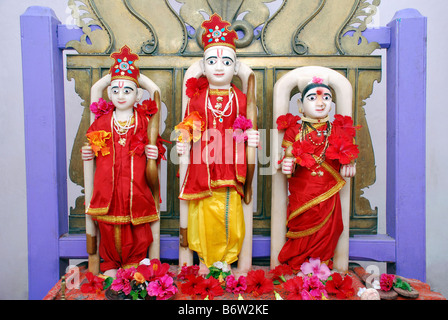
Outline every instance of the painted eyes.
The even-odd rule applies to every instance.
[[[232,65],[232,61],[230,60],[224,59],[223,62],[223,64],[227,66],[231,66]]]
[[[312,95],[307,96],[307,99],[310,101],[315,101],[317,98],[318,97],[314,94]],[[332,99],[330,95],[324,95],[322,99],[325,101],[330,101]]]
[[[129,88],[124,88],[123,91],[124,94],[129,94],[133,92],[133,90]],[[113,90],[112,88],[112,93],[115,94],[119,94],[120,90],[121,89],[115,88]]]
[[[234,63],[229,59],[223,59],[222,62],[223,65],[226,66],[230,66]],[[207,62],[208,65],[213,65],[217,64],[218,60],[219,59],[208,59]]]

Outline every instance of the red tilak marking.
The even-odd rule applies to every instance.
[[[217,52],[218,58],[221,58],[222,57],[223,49],[218,49]]]
[[[318,95],[322,95],[323,91],[322,90],[318,90],[316,92]]]
[[[124,81],[119,81],[118,86],[120,87],[118,88],[123,88],[124,86]]]

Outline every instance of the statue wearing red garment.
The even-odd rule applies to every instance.
[[[278,258],[279,263],[288,263],[294,270],[299,270],[303,262],[310,258],[316,258],[331,263],[338,240],[344,228],[341,211],[339,192],[346,183],[343,177],[354,177],[356,170],[354,160],[359,154],[358,148],[354,143],[355,133],[357,128],[353,127],[353,122],[350,116],[335,115],[335,120],[330,122],[329,117],[332,101],[332,92],[329,86],[322,83],[322,79],[315,77],[302,91],[302,117],[294,116],[290,113],[279,117],[277,123],[279,130],[285,130],[282,146],[285,150],[285,157],[282,162],[282,172],[288,176],[289,200],[287,211],[287,240],[280,252]]]
[[[223,20],[215,13],[209,20],[203,22],[204,33],[202,39],[204,46],[204,55],[201,61],[202,76],[186,79],[186,94],[188,98],[184,119],[175,129],[180,133],[177,144],[177,150],[180,155],[190,154],[190,161],[183,181],[179,199],[188,201],[188,248],[198,253],[200,260],[200,273],[206,275],[210,266],[216,262],[224,262],[230,265],[238,259],[245,236],[245,224],[242,199],[247,197],[247,204],[251,200],[247,193],[247,184],[251,185],[253,173],[247,174],[246,145],[250,148],[256,148],[258,144],[258,131],[252,128],[252,122],[246,118],[247,114],[248,97],[232,83],[233,77],[238,74],[240,64],[236,56],[235,48],[236,32],[228,30],[229,22]]]
[[[155,125],[152,119],[158,112],[157,104],[151,99],[144,101],[140,104],[134,105],[142,99],[143,88],[148,89],[155,86],[148,78],[141,74],[135,63],[138,59],[138,55],[132,53],[127,46],[123,46],[120,51],[111,55],[114,60],[110,73],[95,83],[91,91],[91,110],[95,115],[95,119],[87,131],[87,136],[90,146],[82,149],[82,157],[84,161],[96,160],[96,168],[93,183],[93,191],[91,199],[86,205],[86,213],[98,226],[100,235],[99,255],[102,259],[100,270],[107,276],[115,276],[117,269],[136,265],[148,255],[148,249],[153,241],[151,224],[158,220],[159,189],[157,184],[150,181],[158,181],[156,170],[148,170],[149,161],[156,162],[159,157],[159,149],[164,150],[151,136],[151,127]],[[106,88],[111,103],[100,98]]]

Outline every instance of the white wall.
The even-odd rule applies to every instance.
[[[0,0],[0,10],[2,17],[0,24],[0,37],[2,44],[0,82],[1,112],[4,116],[0,118],[0,167],[1,172],[0,195],[1,202],[0,211],[0,299],[28,299],[27,223],[24,134],[24,123],[22,87],[20,27],[19,17],[29,6],[38,5],[52,8],[63,24],[70,20],[66,0]],[[444,130],[446,126],[445,121],[448,117],[448,110],[444,105],[443,75],[448,73],[446,54],[448,47],[447,37],[443,35],[448,29],[448,22],[444,16],[448,2],[439,0],[383,0],[372,24],[384,26],[391,20],[397,10],[408,8],[415,8],[428,18],[428,79],[427,102],[427,247],[427,281],[434,291],[442,292],[448,298],[448,279],[443,272],[443,266],[448,264],[448,233],[443,229],[448,223],[448,204],[445,200],[448,174],[444,159],[448,157]],[[384,215],[385,205],[385,131],[383,125],[385,117],[385,72],[382,81],[374,86],[374,93],[367,101],[365,108],[370,129],[375,133],[372,134],[377,166],[377,182],[364,192],[373,207],[379,207],[379,231],[384,233],[385,227]],[[73,83],[67,83],[67,106],[78,112],[73,106],[80,101],[73,93]],[[73,136],[76,132],[76,127],[68,126],[67,133]],[[67,147],[70,153],[71,144],[68,140]]]

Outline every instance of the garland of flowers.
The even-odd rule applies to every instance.
[[[137,300],[150,298],[160,300],[166,300],[174,297],[178,291],[195,299],[203,299],[212,300],[227,293],[237,294],[239,300],[243,299],[242,294],[251,294],[254,298],[266,294],[274,294],[275,300],[327,300],[331,294],[340,299],[350,298],[354,293],[351,276],[347,275],[344,276],[336,272],[332,273],[326,264],[312,258],[303,264],[298,272],[294,272],[289,265],[280,265],[266,273],[263,269],[252,270],[248,272],[246,276],[239,276],[237,280],[230,272],[230,266],[219,261],[209,268],[210,272],[205,277],[198,274],[199,266],[195,265],[189,266],[183,265],[177,277],[169,271],[170,266],[166,263],[162,263],[157,259],[144,259],[138,266],[124,269],[120,268],[115,279],[110,277],[104,279],[93,275],[89,271],[86,275],[87,281],[80,287],[83,293],[99,294],[104,290],[112,290],[126,299]],[[281,285],[286,292],[284,299],[274,288],[274,285]],[[179,288],[175,285],[174,278],[179,282]]]
[[[353,126],[353,119],[349,116],[344,116],[337,114],[335,114],[333,123],[329,123],[331,130],[331,134],[327,137],[325,142],[326,144],[320,156],[315,156],[314,154],[316,146],[306,139],[301,139],[294,142],[292,146],[292,153],[295,158],[295,162],[300,165],[305,167],[310,168],[315,164],[321,162],[326,158],[333,160],[337,160],[342,164],[348,164],[358,157],[359,151],[358,147],[354,142],[356,131],[360,129],[360,126]],[[297,126],[302,126],[297,122],[302,119],[289,113],[285,115],[279,116],[276,121],[278,130],[285,130]]]

